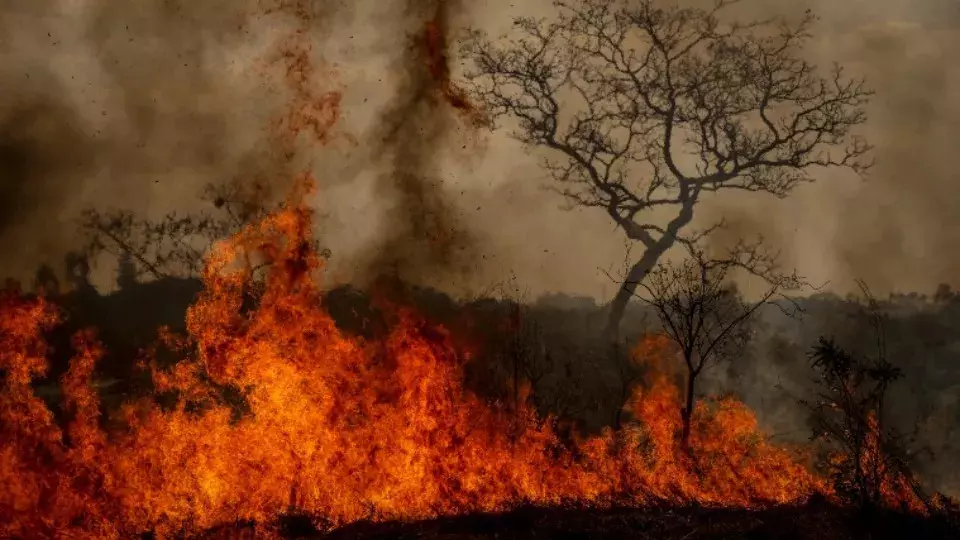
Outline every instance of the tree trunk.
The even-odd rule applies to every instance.
[[[694,404],[694,395],[696,375],[692,372],[688,372],[686,386],[685,402],[681,412],[682,424],[682,428],[681,441],[683,448],[689,448],[689,442]]]
[[[620,398],[618,404],[619,405],[615,412],[614,421],[614,429],[618,431],[622,428],[622,421],[623,413],[628,401],[631,388],[629,381],[623,380],[623,376],[621,374],[621,389]]]
[[[636,290],[637,286],[655,266],[661,257],[674,243],[673,239],[664,238],[657,243],[645,250],[642,256],[630,269],[625,279],[622,283],[614,299],[610,302],[607,322],[604,332],[604,337],[608,342],[619,343],[621,322],[627,307]]]

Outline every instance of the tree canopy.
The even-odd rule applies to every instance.
[[[735,0],[717,0],[711,9],[659,7],[655,1],[574,0],[554,2],[559,15],[552,19],[517,18],[511,34],[495,41],[476,30],[464,41],[461,52],[470,65],[465,78],[472,97],[483,106],[495,126],[510,118],[518,125],[513,135],[528,146],[549,149],[544,164],[551,181],[547,185],[575,206],[598,208],[607,214],[629,239],[644,246],[612,305],[608,330],[615,335],[627,301],[661,256],[679,241],[693,243],[709,231],[688,232],[696,204],[707,194],[729,189],[787,197],[797,186],[814,180],[814,169],[840,167],[862,175],[869,169],[869,145],[854,129],[866,121],[865,106],[872,92],[862,79],[847,76],[841,65],[824,70],[802,57],[815,17],[809,11],[796,23],[778,19],[737,22],[721,16]],[[669,210],[666,221],[653,215],[655,209]]]

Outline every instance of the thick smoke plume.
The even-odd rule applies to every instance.
[[[464,138],[456,132],[465,126],[455,110],[470,112],[470,105],[452,88],[446,52],[448,27],[460,4],[459,0],[435,0],[424,2],[410,1],[408,14],[414,27],[409,31],[409,41],[400,50],[395,69],[400,82],[395,94],[382,110],[378,128],[369,140],[375,153],[385,157],[387,169],[376,181],[377,193],[394,195],[393,204],[387,212],[387,229],[369,249],[368,260],[361,265],[373,273],[388,271],[405,280],[440,282],[469,278],[477,255],[478,235],[466,223],[442,182],[438,165],[438,148],[450,138]]]

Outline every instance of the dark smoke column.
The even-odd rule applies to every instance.
[[[381,130],[373,137],[373,144],[380,146],[374,154],[388,159],[389,171],[377,180],[378,192],[395,196],[394,205],[387,217],[387,231],[363,258],[368,278],[388,274],[406,281],[462,279],[470,274],[477,256],[477,235],[463,221],[437,175],[435,150],[467,123],[471,128],[481,123],[480,116],[460,90],[451,83],[447,51],[447,30],[451,13],[458,9],[458,1],[410,2],[408,10],[419,25],[399,59],[398,76],[402,78],[397,93],[387,105],[380,119]]]

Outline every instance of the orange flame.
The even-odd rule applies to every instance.
[[[899,468],[890,460],[882,448],[883,434],[875,413],[871,412],[867,418],[865,434],[857,457],[837,452],[831,454],[828,459],[832,466],[842,469],[849,469],[855,459],[859,459],[859,485],[849,486],[853,489],[877,490],[878,496],[876,502],[888,508],[904,509],[914,514],[927,515],[931,509],[939,511],[945,508],[937,495],[925,502],[914,487],[919,484],[916,478],[912,477],[909,472]]]
[[[664,500],[750,506],[799,500],[825,487],[789,452],[765,442],[749,409],[730,399],[700,405],[696,411],[690,454],[679,451],[677,437],[680,426],[677,389],[662,376],[634,395],[629,405],[638,422],[633,428],[563,444],[554,429],[527,407],[509,414],[467,391],[461,381],[466,356],[444,329],[429,326],[412,311],[398,308],[396,323],[384,341],[366,342],[342,335],[322,305],[315,274],[323,262],[311,249],[311,214],[303,205],[292,204],[216,247],[206,266],[206,289],[187,314],[188,336],[162,335],[159,345],[179,351],[183,360],[167,371],[146,358],[158,392],[179,394],[177,406],[164,408],[148,397],[129,402],[110,420],[115,429],[101,428],[98,400],[89,379],[102,349],[91,332],[75,338],[76,355],[62,381],[69,423],[62,433],[51,412],[31,390],[30,381],[45,374],[47,352],[42,333],[58,321],[49,301],[12,292],[0,293],[0,369],[3,373],[0,411],[0,536],[60,537],[129,535],[153,529],[161,538],[249,519],[266,525],[293,508],[337,525],[362,519],[408,519],[469,512],[504,510],[526,501],[538,504],[639,505]],[[252,271],[242,263],[252,251],[270,264],[259,302],[251,309],[244,303]],[[250,412],[238,420],[214,389],[226,386],[243,390]],[[638,362],[663,355],[664,342],[652,337],[638,348]]]

